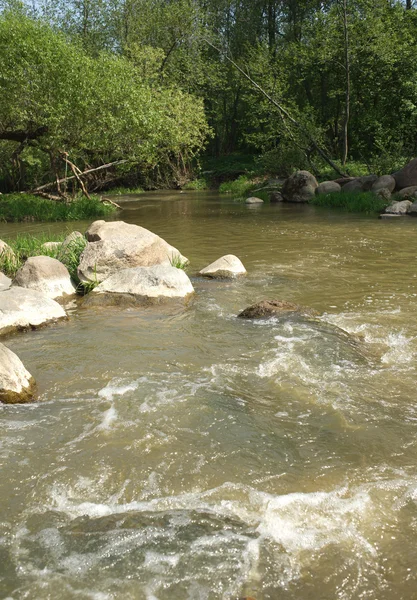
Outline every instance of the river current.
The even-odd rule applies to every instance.
[[[406,218],[387,221],[306,206],[264,205],[253,208],[213,194],[169,192],[124,199],[120,219],[146,227],[176,246],[192,262],[187,271],[196,290],[195,298],[185,305],[127,308],[82,308],[68,301],[69,320],[2,339],[19,356],[38,382],[40,401],[30,406],[0,406],[0,597],[10,600],[111,600],[233,600],[248,596],[261,600],[417,599],[417,299],[416,258],[417,220]],[[287,300],[314,308],[323,315],[317,320],[285,318],[254,322],[235,318],[243,308],[265,298]],[[249,274],[236,281],[202,280],[197,271],[217,258],[230,253],[238,255]],[[89,223],[0,225],[0,239],[12,238],[18,232],[85,230]],[[355,345],[338,328],[361,338]]]

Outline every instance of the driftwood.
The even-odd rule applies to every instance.
[[[88,192],[81,178],[82,173],[80,169],[73,163],[68,159],[68,153],[63,153],[63,156],[62,154],[64,160],[70,167],[83,192],[83,193],[87,198],[87,199],[91,200],[91,197]]]
[[[95,168],[86,170],[79,173],[79,177],[83,177],[92,173],[102,170],[107,169],[113,166],[115,166],[129,162],[130,161],[126,160],[113,161],[115,162],[105,164]],[[37,194],[57,184],[57,181],[52,181],[36,188],[30,193]],[[78,178],[74,175],[65,177],[58,180],[59,184],[73,180]]]
[[[205,38],[201,39],[219,53],[224,56],[227,61],[231,64],[273,105],[278,109],[282,117],[285,117],[289,121],[306,136],[310,143],[312,148],[316,150],[322,157],[339,175],[343,177],[347,176],[331,159],[318,144],[317,142],[309,132],[305,130],[299,122],[290,115],[290,113],[269,94],[247,73],[221,49],[218,48]]]

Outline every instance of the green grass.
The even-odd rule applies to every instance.
[[[179,254],[175,254],[170,257],[170,261],[171,265],[172,266],[179,269],[185,270],[186,267],[188,263],[188,261],[183,259],[181,255]]]
[[[140,187],[134,187],[132,188],[120,186],[121,187],[116,187],[110,189],[104,193],[104,197],[107,196],[112,197],[110,196],[132,195],[138,195],[144,193],[144,190]]]
[[[389,203],[370,192],[361,192],[363,193],[354,192],[348,193],[338,192],[336,193],[324,194],[316,195],[310,202],[310,204],[331,208],[339,208],[351,212],[365,213],[369,214],[382,212]]]
[[[189,190],[202,191],[207,190],[211,187],[210,186],[206,178],[205,177],[201,177],[199,178],[191,181],[184,185],[183,188],[185,190]]]
[[[77,293],[83,295],[92,289],[97,283],[92,285],[81,283],[78,277],[77,270],[80,260],[80,256],[88,242],[83,238],[77,238],[71,241],[63,247],[48,249],[43,248],[42,245],[47,242],[58,242],[62,243],[68,234],[70,232],[58,235],[48,234],[42,234],[36,237],[29,234],[20,235],[12,240],[7,240],[7,243],[13,251],[13,255],[7,251],[0,254],[0,271],[9,277],[13,279],[17,271],[24,263],[30,257],[42,255],[58,259],[66,266],[73,281],[77,288]]]
[[[11,222],[34,221],[61,221],[86,220],[96,217],[104,217],[115,212],[115,207],[101,203],[97,197],[92,197],[90,201],[86,197],[79,198],[68,204],[54,201],[27,194],[8,194],[0,196],[0,221]]]

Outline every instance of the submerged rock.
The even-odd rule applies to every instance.
[[[246,205],[247,204],[263,204],[264,202],[261,198],[255,197],[250,197],[245,200]]]
[[[81,256],[78,271],[78,276],[82,282],[101,282],[122,269],[137,267],[148,267],[156,265],[166,265],[170,266],[172,262],[180,262],[186,264],[188,261],[179,251],[157,235],[146,229],[136,225],[127,224],[122,221],[115,222],[95,221],[86,232],[88,243]]]
[[[201,270],[199,274],[208,278],[234,278],[246,274],[246,270],[239,258],[234,255],[225,255]]]
[[[23,403],[30,402],[33,398],[35,387],[35,381],[31,374],[26,369],[18,356],[5,346],[0,343],[0,402],[8,404]]]
[[[64,295],[71,295],[75,293],[75,288],[71,280],[70,274],[65,266],[57,259],[47,256],[37,256],[28,258],[24,265],[18,270],[12,284],[14,286],[36,290],[43,293],[49,298],[55,299]]]
[[[88,298],[90,302],[102,304],[124,304],[129,301],[136,303],[151,303],[169,299],[184,299],[195,291],[190,280],[184,271],[168,265],[156,265],[152,267],[139,267],[122,270],[108,278],[93,290]]]
[[[301,170],[303,171],[298,171],[289,177],[285,182],[282,189],[282,194],[285,201],[297,203],[307,203],[314,197],[318,184],[317,180],[310,172]]]
[[[295,314],[311,317],[318,316],[319,313],[313,309],[295,304],[290,302],[277,300],[265,300],[252,305],[238,314],[238,318],[253,319],[261,319],[275,317],[287,314]]]
[[[0,335],[18,329],[34,328],[55,320],[66,317],[64,309],[56,302],[37,290],[30,289],[14,286],[7,290],[0,293]]]

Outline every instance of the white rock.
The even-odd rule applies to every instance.
[[[66,316],[64,309],[56,302],[38,291],[14,286],[7,290],[0,293],[0,334],[4,334],[17,329],[22,329],[36,327],[48,322],[56,320]]]
[[[1,272],[0,273],[0,291],[3,291],[10,288],[12,281],[11,279]]]
[[[400,201],[394,202],[389,206],[385,209],[385,213],[390,214],[402,215],[406,215],[409,211],[410,207],[412,206],[412,202],[408,200],[402,200],[404,201]]]
[[[0,402],[12,404],[22,402],[27,402],[31,400],[34,392],[35,382],[32,376],[26,369],[18,356],[5,346],[0,343]]]
[[[41,245],[41,249],[47,250],[48,251],[61,249],[59,248],[62,246],[62,242],[55,242],[51,241],[49,242],[45,242],[45,243]]]
[[[55,299],[64,295],[71,295],[75,293],[75,288],[71,280],[70,275],[66,267],[61,262],[54,258],[47,256],[36,256],[28,258],[24,265],[18,270],[12,284],[14,286],[36,290],[43,293],[49,298]]]
[[[175,268],[170,265],[156,265],[151,267],[137,267],[128,269],[124,269],[111,276],[96,287],[90,295],[96,296],[113,294],[120,295],[127,295],[136,301],[140,302],[153,301],[161,299],[178,298],[184,298],[193,293],[194,289],[189,278],[183,270]]]
[[[86,232],[86,236],[89,241],[81,256],[77,274],[82,282],[101,282],[122,269],[137,267],[147,267],[160,264],[171,266],[171,261],[179,260],[185,264],[189,261],[179,251],[157,235],[142,227],[125,223],[121,221],[115,222],[95,221]]]
[[[257,197],[250,197],[245,200],[246,205],[247,204],[261,204],[265,202],[261,199]]]
[[[239,258],[233,255],[225,255],[203,269],[201,270],[199,274],[205,277],[212,278],[231,278],[246,274],[246,270]]]

